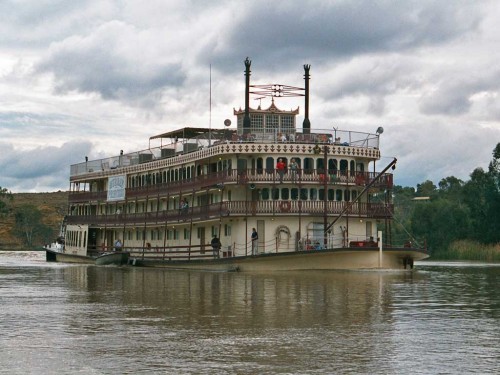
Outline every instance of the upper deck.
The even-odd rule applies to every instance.
[[[208,158],[223,154],[288,154],[298,156],[303,155],[320,154],[328,156],[341,156],[372,160],[380,159],[379,142],[379,134],[352,131],[334,130],[316,130],[310,133],[305,133],[299,130],[288,133],[255,133],[241,134],[235,129],[184,128],[150,138],[150,146],[152,140],[160,140],[160,145],[135,152],[117,155],[106,158],[93,160],[71,165],[70,170],[70,180],[75,181],[103,177],[116,174],[133,173],[141,172],[164,167],[170,167]]]

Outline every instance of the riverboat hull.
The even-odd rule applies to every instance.
[[[46,249],[46,261],[51,262],[71,263],[76,264],[84,264],[107,265],[127,265],[129,257],[129,252],[121,252],[105,253],[101,255],[97,256],[85,256],[67,253]]]
[[[109,253],[105,253],[95,258],[95,264],[98,265],[126,265],[128,262],[130,253],[126,252],[111,252]]]
[[[399,270],[412,269],[414,261],[423,260],[429,256],[425,251],[402,248],[392,248],[384,249],[381,256],[379,249],[361,249],[345,248],[341,249],[334,249],[261,254],[254,256],[248,256],[232,257],[208,260],[170,260],[159,257],[155,254],[151,256],[147,254],[130,257],[129,264],[136,266],[181,269],[219,271],[263,272],[278,271],[321,270],[347,270],[382,269]]]
[[[46,261],[51,262],[71,263],[86,264],[95,264],[95,258],[90,256],[85,256],[73,254],[66,253],[52,250],[46,249]]]

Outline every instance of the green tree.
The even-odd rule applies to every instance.
[[[426,197],[424,196],[432,197],[436,195],[437,191],[437,189],[433,182],[429,180],[427,180],[421,184],[417,184],[417,188],[416,195],[420,197]]]
[[[22,205],[16,209],[15,218],[14,235],[21,239],[24,244],[28,247],[32,247],[37,243],[45,243],[49,241],[52,236],[52,230],[41,222],[41,212],[34,205]]]
[[[411,230],[415,236],[426,238],[429,246],[434,254],[438,254],[447,250],[450,243],[453,241],[466,238],[469,231],[470,223],[468,219],[469,211],[465,205],[457,205],[452,201],[445,199],[439,199],[434,201],[422,202],[415,205],[411,223]]]
[[[498,191],[494,180],[491,174],[486,172],[481,168],[476,168],[470,176],[470,180],[464,184],[464,200],[469,209],[472,228],[471,238],[482,243],[493,243],[498,241],[498,213],[495,212],[498,199]]]
[[[11,192],[7,189],[0,186],[0,216],[4,216],[8,214],[9,210],[9,202],[13,200],[13,197]]]

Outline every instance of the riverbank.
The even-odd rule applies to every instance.
[[[436,255],[431,252],[430,260],[448,260],[471,261],[476,261],[500,263],[500,243],[493,245],[486,245],[470,240],[461,240],[459,241],[454,241],[447,250],[441,251]]]

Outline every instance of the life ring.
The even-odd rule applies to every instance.
[[[280,208],[281,212],[289,212],[291,208],[291,203],[288,201],[282,201],[280,204]]]

